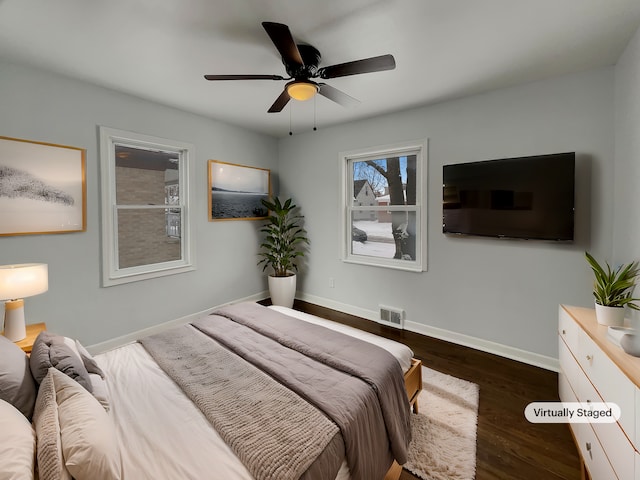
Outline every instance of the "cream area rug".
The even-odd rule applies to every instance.
[[[479,388],[476,384],[447,375],[422,366],[423,388],[418,400],[420,414],[412,415],[412,440],[409,450],[408,461],[403,467],[424,480],[469,480],[475,478],[477,417],[479,398]]]

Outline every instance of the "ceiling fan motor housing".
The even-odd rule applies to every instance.
[[[283,58],[282,60],[288,75],[295,79],[307,79],[315,77],[321,58],[320,52],[313,46],[305,44],[298,44],[297,47],[304,63],[304,65],[290,64]]]

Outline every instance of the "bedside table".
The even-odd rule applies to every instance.
[[[46,323],[35,323],[26,325],[26,337],[22,340],[15,342],[16,345],[22,349],[25,353],[30,354],[32,350],[33,345],[39,333],[46,330]]]

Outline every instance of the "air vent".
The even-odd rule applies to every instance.
[[[380,311],[380,323],[399,328],[403,328],[404,324],[404,310],[399,308],[392,307],[381,305],[379,305]]]

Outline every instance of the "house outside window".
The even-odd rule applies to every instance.
[[[427,140],[421,140],[393,145],[340,153],[341,169],[343,173],[342,218],[342,261],[413,271],[426,271],[426,204]]]
[[[189,200],[189,185],[190,159],[194,156],[193,146],[179,142],[101,127],[100,131],[101,145],[103,268],[103,287],[182,272],[194,269]]]

